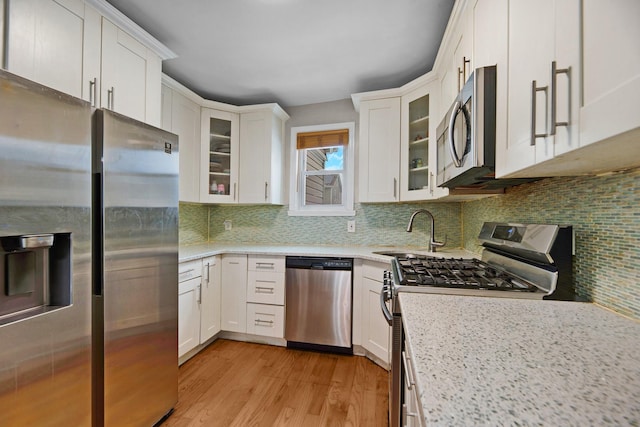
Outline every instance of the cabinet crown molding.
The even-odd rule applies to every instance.
[[[162,83],[204,108],[208,108],[230,112],[238,114],[269,110],[277,117],[284,121],[288,120],[291,117],[286,112],[279,104],[275,103],[258,104],[254,105],[238,106],[205,99],[169,76],[163,73],[162,76]]]
[[[85,0],[87,4],[91,5],[102,15],[121,28],[150,49],[164,61],[165,60],[176,58],[178,55],[166,46],[113,6],[105,0]]]

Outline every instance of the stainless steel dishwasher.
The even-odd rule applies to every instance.
[[[285,337],[288,347],[302,348],[345,353],[352,353],[352,286],[353,258],[299,257],[286,257],[286,266]]]

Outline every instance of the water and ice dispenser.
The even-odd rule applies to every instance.
[[[71,304],[71,233],[52,233],[50,234],[35,234],[0,237],[0,279],[1,283],[0,298],[0,325],[9,323],[69,305]]]

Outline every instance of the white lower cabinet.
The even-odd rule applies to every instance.
[[[271,305],[263,304],[247,303],[247,333],[252,334],[280,338],[284,338],[284,306]]]
[[[361,338],[363,347],[385,363],[389,363],[390,359],[389,352],[390,348],[391,328],[384,317],[381,310],[380,303],[380,296],[384,270],[389,268],[388,264],[384,263],[364,262],[363,267],[362,292],[361,298],[362,302]]]
[[[247,332],[246,322],[247,282],[247,255],[237,255],[223,255],[221,259],[221,330],[226,331],[243,333]]]
[[[419,427],[423,425],[420,415],[418,395],[416,390],[413,369],[409,355],[404,351],[402,352],[403,372],[403,385],[404,393],[403,402],[401,410],[402,414],[402,427]]]
[[[200,259],[196,261],[184,262],[179,265],[178,306],[178,357],[182,356],[197,346],[200,341],[200,313],[201,281],[202,263]]]
[[[284,338],[284,315],[285,293],[285,257],[278,256],[248,255],[247,299],[247,333],[278,338]]]
[[[203,273],[201,289],[200,326],[200,343],[204,343],[211,338],[221,330],[220,323],[221,291],[221,269],[219,256],[215,256],[202,259]]]

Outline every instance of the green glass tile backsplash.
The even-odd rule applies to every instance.
[[[574,279],[578,293],[595,302],[631,317],[640,319],[640,169],[612,175],[596,177],[566,177],[552,178],[512,188],[504,196],[464,203],[462,208],[465,248],[479,253],[477,236],[484,221],[502,221],[561,224],[573,225],[575,235]]]
[[[287,206],[211,206],[210,226],[210,239],[215,242],[236,243],[323,245],[376,245],[426,247],[430,225],[425,215],[416,216],[413,232],[406,232],[406,228],[412,212],[418,209],[429,209],[436,218],[436,239],[443,240],[447,235],[448,247],[460,247],[462,240],[460,221],[461,205],[457,203],[424,203],[420,204],[368,204],[356,205],[356,217],[319,217],[287,216]],[[356,233],[347,233],[347,220],[356,220]],[[224,231],[224,220],[232,220],[232,230]]]
[[[564,224],[573,225],[576,237],[576,254],[574,260],[574,275],[578,292],[581,296],[628,316],[640,319],[640,169],[606,176],[594,177],[567,177],[551,178],[509,189],[504,195],[464,203],[356,204],[356,217],[288,217],[287,207],[277,206],[180,205],[180,243],[184,245],[207,242],[234,243],[325,245],[392,245],[425,248],[429,227],[427,216],[417,216],[412,234],[405,231],[411,213],[417,209],[428,209],[434,214],[436,222],[436,240],[443,240],[447,235],[448,247],[463,247],[474,252],[480,252],[477,236],[483,221],[503,221]],[[356,219],[356,233],[347,233],[347,220]],[[223,222],[228,219],[232,221],[233,229],[225,232]]]

